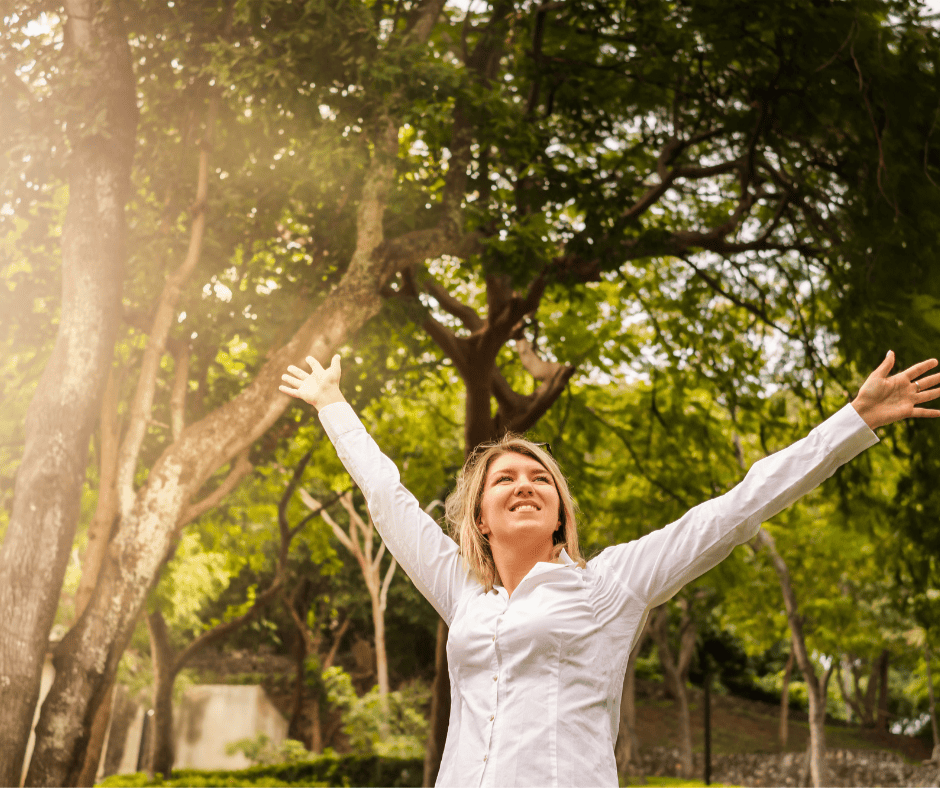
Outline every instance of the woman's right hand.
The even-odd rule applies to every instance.
[[[339,354],[333,356],[330,366],[325,370],[315,358],[309,356],[305,359],[312,371],[309,373],[293,365],[288,367],[288,372],[282,375],[283,385],[279,386],[280,391],[292,397],[304,400],[319,410],[327,405],[346,401],[339,387],[341,371]]]

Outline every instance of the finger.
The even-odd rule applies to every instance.
[[[300,381],[310,376],[311,374],[293,365],[288,367],[288,372]]]
[[[341,358],[339,354],[335,354],[331,360],[330,368],[330,372],[336,375],[337,379],[338,379],[341,373]]]
[[[286,383],[294,387],[294,388],[298,388],[302,385],[302,381],[288,374],[282,375],[282,380]]]
[[[940,384],[940,373],[935,374],[927,377],[918,379],[916,383],[921,392],[928,390]]]
[[[295,389],[284,385],[279,386],[279,390],[283,393],[295,398],[300,398],[299,392]]]
[[[940,388],[935,388],[933,389],[923,390],[923,389],[914,396],[914,402],[918,404],[935,400],[940,398]]]
[[[922,375],[937,366],[938,362],[937,359],[928,359],[912,366],[902,373],[910,379],[912,380]]]
[[[307,356],[306,361],[311,368],[312,372],[324,372],[324,369],[320,363],[315,358],[311,356]]]
[[[924,418],[935,418],[940,417],[940,410],[933,409],[919,408],[915,407],[911,413],[911,417]]]

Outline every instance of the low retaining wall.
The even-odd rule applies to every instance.
[[[878,750],[831,750],[827,752],[828,784],[835,787],[906,786],[921,788],[940,786],[940,763],[910,764],[898,753]],[[741,786],[801,786],[809,784],[807,780],[808,766],[805,753],[763,754],[716,755],[712,757],[712,782]],[[679,776],[679,749],[652,748],[642,750],[632,760],[629,769],[630,775]],[[704,759],[702,753],[695,753],[694,760],[696,777],[704,775]]]

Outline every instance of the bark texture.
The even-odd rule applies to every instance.
[[[767,549],[780,584],[790,629],[793,652],[797,663],[804,676],[808,693],[810,739],[808,749],[809,770],[813,786],[827,786],[827,771],[825,733],[826,697],[829,679],[836,663],[834,658],[821,680],[817,675],[808,653],[796,596],[793,589],[787,565],[777,550],[773,537],[762,527],[752,542],[753,550]]]
[[[62,234],[62,298],[59,330],[54,348],[27,413],[24,454],[16,478],[11,518],[0,555],[0,706],[5,710],[0,723],[0,785],[18,785],[39,688],[40,673],[78,518],[89,444],[110,366],[119,322],[125,248],[125,203],[127,199],[137,119],[134,82],[126,36],[121,27],[121,11],[114,5],[85,0],[70,0],[64,4],[67,17],[65,55],[70,60],[69,79],[57,98],[69,107],[70,164],[68,175],[70,199]]]
[[[682,614],[679,626],[679,648],[676,656],[670,643],[668,606],[662,605],[651,618],[650,632],[656,644],[664,674],[667,691],[675,698],[679,719],[679,743],[681,776],[686,779],[691,779],[694,772],[693,745],[690,710],[686,686],[696,639],[696,628],[691,613],[691,603],[689,599],[684,599],[680,601],[682,608]]]
[[[624,779],[628,778],[627,770],[633,756],[639,750],[639,742],[636,730],[636,711],[635,696],[636,662],[649,632],[648,623],[643,629],[629,656],[621,699],[620,714],[620,726],[614,749],[618,774]]]

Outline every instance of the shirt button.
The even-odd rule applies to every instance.
[[[493,681],[497,681],[498,680],[498,676],[496,675],[493,676]]]
[[[496,636],[493,636],[492,639],[493,642],[495,642],[496,638]]]
[[[487,756],[484,756],[483,759],[484,763],[487,759]]]
[[[495,718],[495,716],[490,716],[489,721],[493,721]]]

